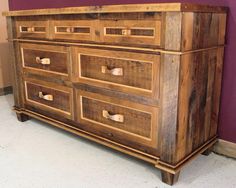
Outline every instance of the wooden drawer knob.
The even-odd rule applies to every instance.
[[[39,98],[49,101],[53,101],[53,95],[48,94],[46,95],[43,94],[43,92],[39,92]]]
[[[104,74],[110,74],[116,76],[123,76],[123,68],[117,68],[109,69],[105,66],[102,66],[101,68],[101,72]]]
[[[113,115],[109,114],[109,112],[105,110],[104,109],[102,113],[104,118],[117,122],[123,123],[124,121],[124,116],[119,114],[117,114]]]
[[[48,58],[44,58],[36,57],[36,62],[43,65],[50,65],[50,59]]]

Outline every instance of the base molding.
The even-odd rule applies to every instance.
[[[13,93],[13,89],[12,86],[7,86],[9,87],[0,88],[0,96],[11,94]]]
[[[235,158],[236,160],[236,143],[229,142],[221,139],[219,139],[217,143],[214,146],[213,151],[218,154],[233,158]]]
[[[217,139],[218,138],[214,137],[208,141],[189,155],[190,156],[186,156],[183,160],[178,163],[174,165],[168,164],[160,160],[160,158],[158,157],[147,154],[135,149],[123,145],[104,138],[85,131],[69,125],[52,118],[43,115],[36,112],[31,111],[31,110],[14,107],[13,109],[17,114],[19,121],[25,121],[29,119],[30,118],[34,118],[47,123],[51,125],[62,129],[77,135],[96,142],[103,145],[119,151],[140,159],[155,165],[156,168],[167,173],[167,176],[173,175],[177,175],[185,165],[186,165],[199,155],[204,152],[208,149],[212,147],[216,143]],[[174,176],[172,177],[176,177],[178,176]]]

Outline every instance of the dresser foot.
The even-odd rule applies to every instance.
[[[178,180],[180,172],[175,173],[177,174],[172,174],[168,172],[162,170],[161,172],[162,178],[162,182],[167,183],[165,184],[171,185],[175,184]]]
[[[207,156],[211,154],[213,150],[213,146],[211,146],[211,147],[204,151],[202,154],[203,155]]]
[[[22,113],[16,113],[18,121],[23,122],[24,122],[30,119],[30,117],[29,116]]]

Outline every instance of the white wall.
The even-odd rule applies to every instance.
[[[9,11],[8,0],[0,0],[0,88],[5,88],[3,87],[11,86],[11,74],[9,57],[10,57],[9,49],[9,45],[6,39],[7,39],[7,31],[6,22],[6,18],[1,15],[3,11]]]

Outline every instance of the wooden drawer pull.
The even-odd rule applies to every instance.
[[[34,27],[28,27],[27,30],[27,32],[34,32],[34,30],[35,32]]]
[[[131,34],[131,30],[129,29],[122,29],[122,35],[130,35]]]
[[[49,95],[48,93],[48,95],[44,95],[43,92],[39,92],[39,98],[49,101],[53,101],[53,95]]]
[[[123,68],[119,68],[109,69],[105,66],[102,66],[101,69],[102,73],[105,74],[110,74],[116,76],[123,76]]]
[[[48,58],[44,58],[36,57],[36,62],[43,65],[50,65],[50,59]]]
[[[105,110],[103,110],[103,117],[110,120],[117,122],[123,123],[124,121],[124,116],[119,114],[117,114],[113,115],[109,114],[109,112]]]

